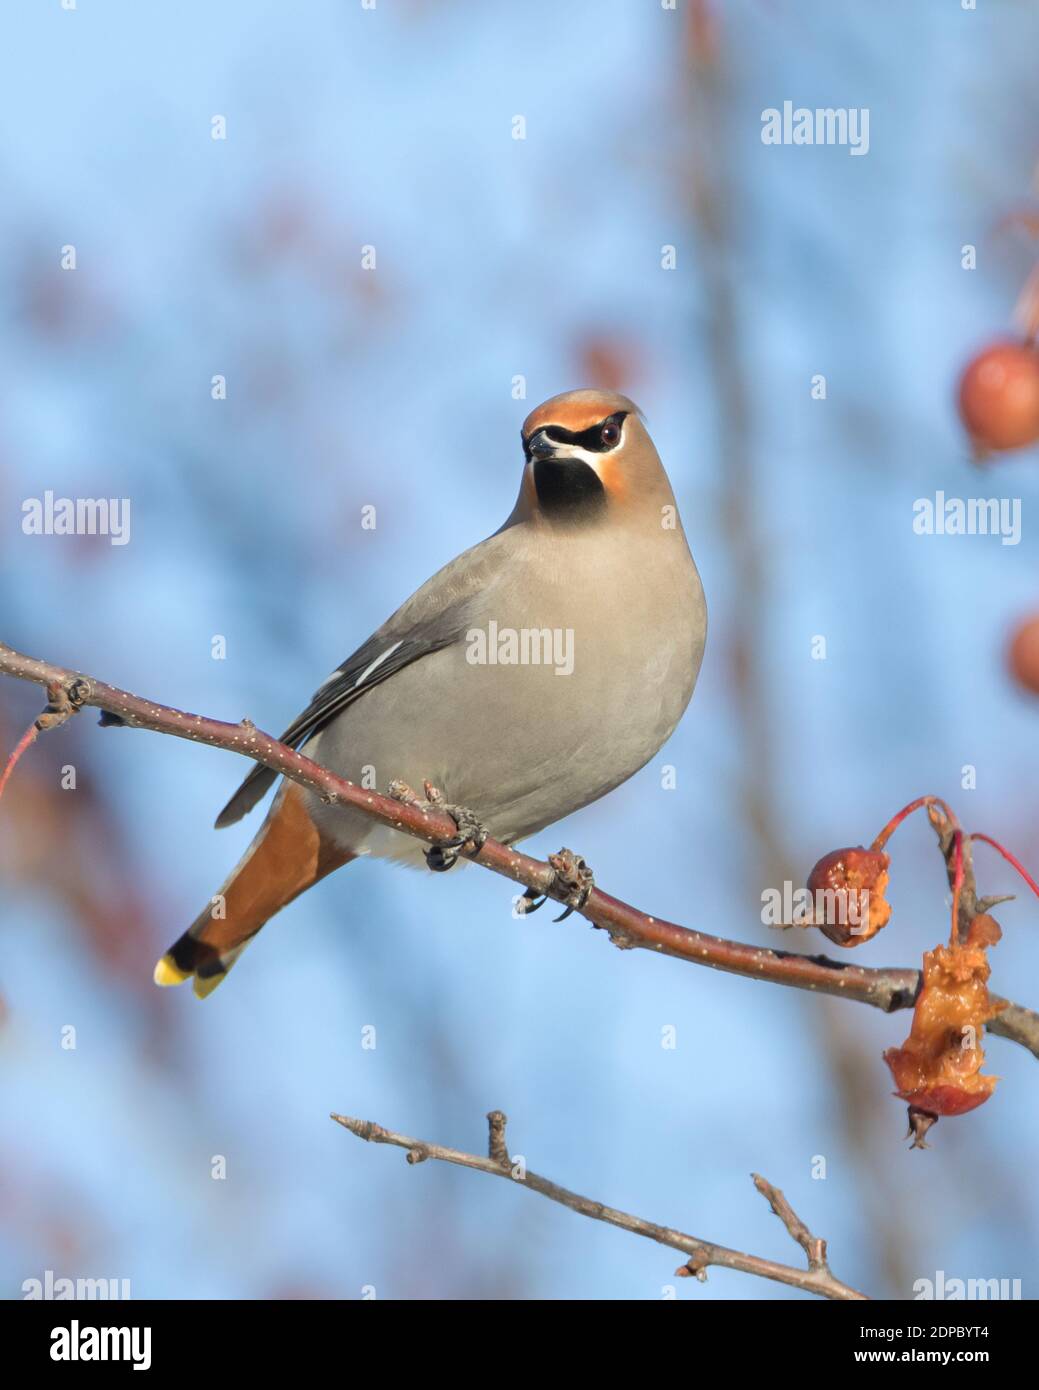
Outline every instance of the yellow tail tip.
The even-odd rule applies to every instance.
[[[164,955],[156,964],[153,977],[156,985],[163,987],[179,985],[190,978],[190,972],[183,971],[177,967],[169,955]]]

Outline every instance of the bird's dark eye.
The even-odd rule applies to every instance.
[[[617,444],[621,436],[621,427],[615,420],[608,420],[602,426],[600,432],[600,437],[603,444],[608,447],[612,447]]]

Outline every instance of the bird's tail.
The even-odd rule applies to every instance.
[[[262,827],[227,881],[189,928],[161,958],[155,968],[154,981],[161,986],[176,985],[193,978],[194,993],[204,999],[219,984],[248,943],[274,914],[319,880],[356,857],[322,836],[307,811],[304,795],[298,785],[286,781],[279,792]]]

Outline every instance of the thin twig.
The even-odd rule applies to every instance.
[[[457,825],[448,815],[368,791],[324,768],[260,730],[248,718],[235,725],[165,706],[48,662],[25,656],[0,642],[0,674],[47,685],[53,704],[64,700],[72,709],[90,705],[116,717],[115,722],[218,747],[252,759],[319,794],[326,802],[349,805],[373,819],[432,844],[449,843],[457,834]],[[644,949],[732,974],[849,999],[889,1012],[913,1007],[922,979],[916,969],[863,967],[819,957],[762,948],[695,931],[650,915],[596,888],[578,910],[593,925],[606,931],[614,945],[624,949]],[[489,837],[481,849],[465,855],[492,871],[564,904],[570,891],[551,866]],[[1039,1014],[1010,1002],[988,1025],[988,1031],[1020,1044],[1039,1057]],[[969,846],[964,853],[965,869],[970,870]],[[960,909],[968,907],[966,887]]]
[[[39,731],[35,720],[26,730],[18,742],[7,760],[0,778],[0,798],[2,798],[5,787],[21,757],[26,750],[36,739]]]
[[[788,1233],[802,1248],[805,1252],[810,1270],[827,1270],[826,1241],[813,1235],[791,1206],[782,1191],[757,1174],[752,1174],[753,1180],[756,1187],[769,1203],[774,1213],[783,1223]]]
[[[737,1251],[637,1217],[571,1191],[531,1171],[521,1159],[508,1160],[505,1144],[506,1116],[500,1110],[489,1113],[489,1158],[392,1132],[375,1123],[333,1113],[331,1118],[364,1141],[395,1146],[406,1151],[409,1163],[434,1159],[509,1179],[577,1213],[614,1226],[679,1251],[689,1259],[675,1273],[680,1277],[694,1276],[704,1281],[708,1267],[725,1267],[768,1279],[832,1300],[864,1300],[869,1297],[836,1279],[828,1267],[825,1241],[812,1236],[780,1191],[755,1174],[753,1180],[793,1237],[807,1253],[807,1270]],[[504,1151],[504,1160],[495,1155]]]

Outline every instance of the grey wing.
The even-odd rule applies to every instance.
[[[507,526],[454,559],[417,590],[373,636],[340,666],[317,691],[308,706],[286,730],[280,741],[297,748],[355,701],[406,666],[461,639],[468,628],[474,604],[492,590],[500,575],[502,555],[511,544]],[[256,805],[279,775],[259,764],[253,768],[217,818],[215,825],[219,828],[235,823]]]
[[[433,621],[405,636],[395,636],[383,628],[339,666],[315,693],[310,703],[282,734],[280,741],[296,749],[368,691],[411,663],[456,641],[464,630],[465,604],[457,604],[439,614]],[[216,819],[215,826],[220,829],[236,822],[249,812],[266,793],[279,774],[259,763],[250,772]]]

